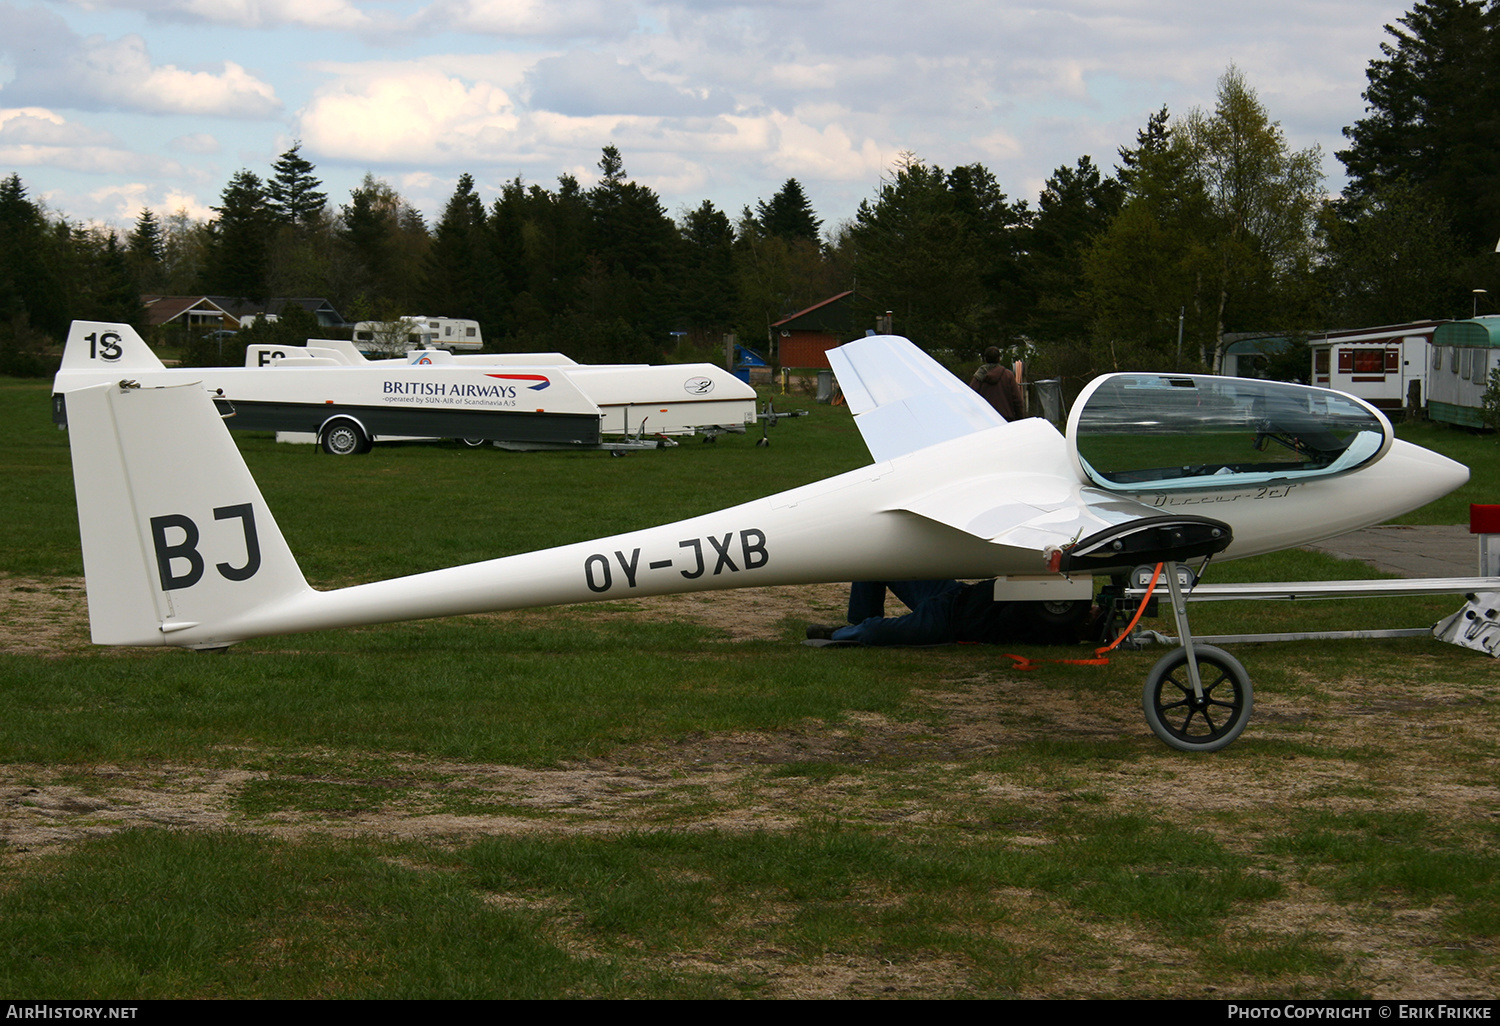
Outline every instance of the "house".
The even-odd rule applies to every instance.
[[[237,330],[240,326],[239,319],[211,297],[203,296],[174,296],[142,295],[142,302],[147,314],[147,324],[153,328],[169,325],[184,328],[191,333],[206,334],[216,330]]]
[[[276,320],[289,304],[299,305],[314,315],[321,327],[340,327],[346,324],[342,316],[326,298],[286,298],[257,301],[227,296],[174,296],[142,295],[142,303],[147,312],[147,324],[153,328],[168,325],[179,326],[191,333],[206,334],[216,330],[239,330],[261,317]]]
[[[277,298],[261,301],[252,301],[247,299],[215,296],[206,298],[211,299],[236,316],[242,327],[247,327],[256,320],[263,318],[270,321],[278,320],[287,307],[293,305],[300,306],[315,316],[320,327],[345,327],[347,323],[339,312],[334,308],[329,300],[322,298]]]
[[[779,364],[783,367],[822,369],[831,368],[825,352],[865,334],[855,328],[854,295],[853,290],[840,293],[773,323],[771,328]]]

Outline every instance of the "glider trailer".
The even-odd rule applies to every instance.
[[[854,471],[704,516],[615,536],[343,589],[316,591],[306,581],[212,402],[201,387],[153,387],[125,378],[68,393],[70,432],[92,635],[95,643],[219,649],[254,637],[468,613],[740,587],[850,581],[998,577],[1010,597],[1048,598],[1047,589],[1162,562],[1177,603],[1175,564],[1291,548],[1382,521],[1443,495],[1468,479],[1464,466],[1394,438],[1388,421],[1368,404],[1338,392],[1272,382],[1182,375],[1116,374],[1095,381],[1077,401],[1065,436],[1041,419],[1005,423],[979,396],[904,338],[876,335],[830,351],[835,370],[874,462]],[[1184,628],[1183,644],[1154,668],[1143,701],[1148,724],[1168,745],[1187,751],[1215,751],[1240,735],[1254,705],[1250,678],[1229,653],[1194,643]]]
[[[130,325],[75,321],[54,386],[54,421],[67,423],[67,395],[78,388],[127,375],[147,386],[201,381],[235,429],[300,434],[333,456],[366,453],[377,440],[455,438],[475,447],[489,443],[510,449],[622,450],[673,445],[672,437],[703,431],[743,430],[756,420],[754,389],[712,364],[584,366],[556,353],[455,355],[444,350],[414,351],[404,358],[369,361],[348,341],[312,340],[305,347],[248,346],[245,367],[166,368]]]

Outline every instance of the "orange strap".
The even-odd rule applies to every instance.
[[[1053,663],[1075,665],[1108,665],[1107,654],[1119,645],[1136,627],[1154,591],[1163,569],[1163,563],[1157,563],[1152,578],[1132,620],[1122,633],[1110,644],[1096,649],[1092,659],[1053,659],[1038,660],[1006,652],[1005,657],[1015,661],[1017,670],[1031,670],[1044,663]]]

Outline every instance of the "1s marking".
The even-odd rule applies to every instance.
[[[107,331],[99,334],[91,333],[85,337],[90,344],[90,358],[111,361],[118,360],[122,354],[121,337],[117,332]]]

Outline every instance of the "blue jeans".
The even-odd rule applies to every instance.
[[[851,584],[848,617],[851,626],[837,628],[832,636],[835,641],[852,641],[871,646],[918,646],[951,643],[955,637],[953,606],[964,586],[950,579],[891,582],[856,582]],[[887,589],[910,608],[911,613],[895,618],[884,618],[885,597]]]

